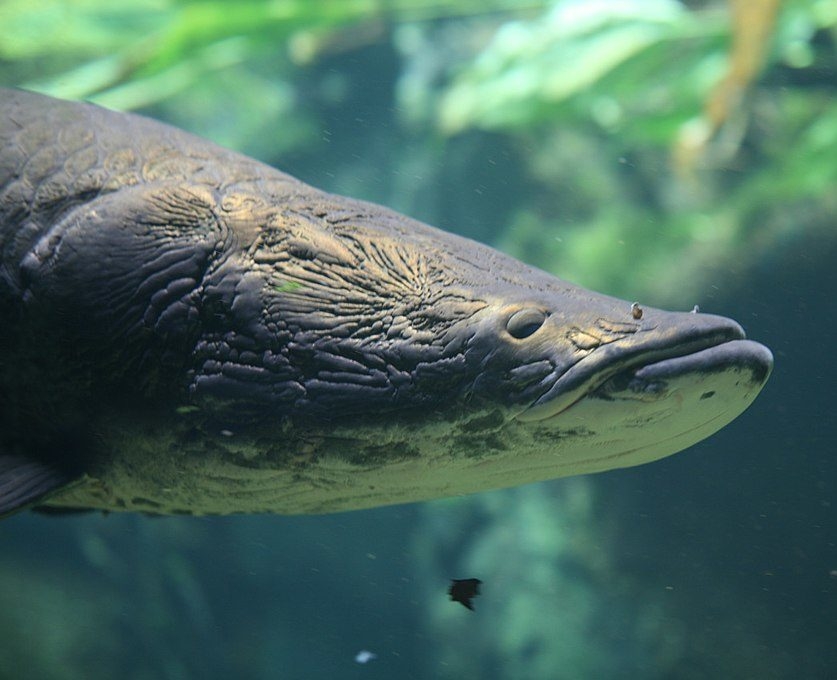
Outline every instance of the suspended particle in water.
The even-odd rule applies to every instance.
[[[452,579],[448,592],[451,600],[459,602],[468,609],[473,611],[474,607],[472,603],[472,599],[479,595],[479,588],[482,583],[480,579],[473,578],[467,579]]]
[[[356,663],[365,664],[377,658],[377,654],[368,650],[359,650],[354,659]]]

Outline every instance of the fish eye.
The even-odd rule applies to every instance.
[[[538,309],[532,308],[525,308],[514,313],[509,317],[506,323],[506,329],[511,336],[517,339],[523,339],[528,337],[535,333],[543,324],[546,318],[546,313]]]

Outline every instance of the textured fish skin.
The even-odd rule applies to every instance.
[[[0,457],[36,462],[42,479],[67,481],[22,503],[166,513],[324,512],[427,499],[636,464],[675,452],[711,434],[745,409],[764,385],[773,364],[768,349],[745,339],[739,324],[719,316],[633,308],[631,304],[572,285],[475,242],[435,229],[380,206],[322,192],[269,166],[153,120],[22,91],[0,90],[0,450]]]

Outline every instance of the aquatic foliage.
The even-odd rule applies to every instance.
[[[715,136],[684,169],[682,163],[683,147],[704,125],[700,116],[728,67],[732,27],[725,3],[690,11],[674,0],[643,2],[565,0],[554,3],[536,18],[502,23],[482,49],[451,71],[443,86],[434,88],[411,81],[404,96],[449,136],[473,129],[501,131],[525,146],[529,176],[538,184],[539,205],[521,205],[498,240],[502,249],[593,287],[624,293],[629,290],[672,301],[706,288],[724,269],[745,269],[786,239],[805,238],[806,224],[786,220],[788,209],[820,203],[827,214],[837,182],[837,159],[831,151],[837,139],[837,109],[829,81],[835,77],[834,33],[837,28],[837,12],[831,2],[785,2],[772,37],[768,32],[755,47],[767,55],[763,77],[726,109]]]

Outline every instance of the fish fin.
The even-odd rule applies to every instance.
[[[0,518],[27,508],[73,481],[71,476],[55,467],[18,455],[0,454]]]

